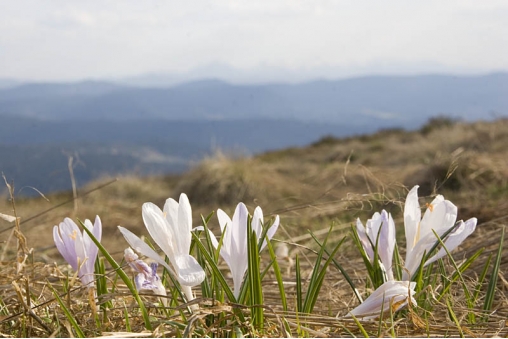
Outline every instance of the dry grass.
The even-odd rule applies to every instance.
[[[473,286],[488,255],[496,251],[500,228],[508,222],[508,119],[494,122],[435,124],[415,132],[388,130],[371,135],[345,139],[326,138],[308,147],[271,152],[248,158],[233,159],[221,153],[202,162],[189,172],[179,176],[145,178],[125,177],[89,194],[84,193],[111,179],[91,184],[77,191],[80,198],[77,212],[70,203],[34,218],[30,218],[51,207],[69,200],[73,195],[67,192],[49,195],[49,201],[42,198],[16,199],[16,212],[29,247],[34,249],[22,271],[18,271],[13,260],[16,256],[15,238],[9,238],[12,225],[0,219],[0,234],[2,255],[0,284],[2,335],[8,336],[4,326],[28,326],[24,333],[31,336],[67,336],[65,321],[55,301],[45,285],[49,282],[60,288],[63,268],[53,264],[62,260],[52,243],[52,227],[68,216],[84,219],[100,215],[104,226],[103,245],[118,258],[126,244],[115,227],[120,224],[138,234],[146,234],[141,217],[141,204],[149,200],[161,206],[167,197],[177,198],[181,191],[189,195],[197,226],[200,214],[206,215],[220,207],[230,213],[238,201],[244,201],[251,210],[259,204],[267,215],[280,214],[283,227],[276,237],[290,242],[291,255],[298,252],[312,259],[314,255],[300,246],[312,246],[312,241],[305,231],[325,229],[333,221],[337,226],[333,237],[338,240],[356,217],[365,219],[374,212],[384,208],[393,214],[398,230],[402,228],[401,207],[408,188],[419,183],[421,195],[427,195],[426,202],[438,192],[458,205],[460,220],[475,216],[480,220],[477,230],[455,253],[457,261],[485,246],[485,251],[467,273],[468,282]],[[335,318],[336,314],[343,315],[356,305],[349,288],[336,270],[330,269],[315,314],[305,318],[290,313],[285,315],[295,334],[313,336],[346,336],[359,333],[355,324]],[[399,317],[393,328],[397,336],[457,336],[459,331],[448,315],[446,305],[438,303],[432,313],[421,323],[422,312],[412,312],[406,317]],[[487,322],[472,326],[464,324],[462,330],[466,336],[506,336],[508,310],[506,273],[508,264],[505,259],[500,268],[501,278],[495,303],[496,311]],[[125,330],[124,309],[133,305],[121,290],[111,297],[117,307],[110,312],[103,332],[112,332],[118,335]],[[269,278],[265,280],[268,321],[273,327],[272,335],[283,335],[279,325],[281,313],[275,295],[276,287]],[[360,286],[364,286],[365,273],[360,268],[360,259],[350,246],[345,246],[337,258]],[[88,305],[79,301],[80,289],[72,294],[71,306],[80,316],[88,335],[96,334]],[[152,336],[182,335],[156,310],[152,310],[160,325]],[[467,312],[461,290],[459,286],[453,300],[455,313],[462,322]],[[58,319],[62,324],[57,334],[55,325],[44,328],[36,318]],[[234,305],[216,305],[203,308],[201,312],[229,312]],[[132,317],[132,329],[141,337],[144,324],[139,317]],[[15,214],[7,198],[0,201],[0,213]],[[43,305],[33,310],[34,316],[27,311],[27,295],[31,296],[28,306]],[[287,275],[288,295],[294,293],[291,277]],[[376,334],[378,323],[365,325]],[[391,335],[387,324],[382,331],[382,335]],[[298,333],[296,324],[305,324]],[[217,227],[216,222],[212,217],[211,228]],[[508,258],[506,247],[502,258]],[[210,336],[218,329],[210,329]]]

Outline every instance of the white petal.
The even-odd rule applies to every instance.
[[[165,203],[164,207],[163,208],[163,213],[166,219],[170,225],[176,225],[178,221],[178,210],[179,206],[178,202],[171,198],[168,198]]]
[[[457,207],[452,203],[441,196],[437,196],[429,206],[423,216],[420,226],[420,238],[424,237],[428,234],[432,234],[433,229],[437,234],[441,236],[455,224],[457,216]]]
[[[177,245],[178,251],[178,255],[189,254],[192,236],[191,234],[192,226],[192,212],[190,203],[186,194],[182,193],[179,200],[178,219],[178,224],[175,229],[175,234],[178,238]]]
[[[263,214],[262,210],[259,206],[255,208],[252,218],[251,224],[252,230],[256,232],[258,239],[262,236],[263,230]]]
[[[465,222],[461,221],[458,227],[449,234],[444,242],[444,244],[448,252],[452,252],[456,248],[471,234],[473,233],[476,227],[477,222],[477,218],[471,218]],[[437,254],[430,258],[425,264],[425,266],[445,256],[446,252],[444,248],[440,248]]]
[[[176,276],[174,271],[155,251],[137,236],[133,233],[124,227],[118,226],[118,228],[126,240],[133,249],[138,252],[157,262],[167,268],[172,275]]]
[[[227,252],[229,253],[231,252],[230,247],[231,249],[231,233],[232,221],[229,217],[223,210],[219,209],[217,211],[217,216],[223,239],[222,249]]]
[[[176,240],[174,237],[166,219],[165,219],[161,210],[155,205],[151,203],[144,203],[142,207],[142,216],[146,227],[149,233],[152,238],[159,246],[162,250],[170,259],[175,257],[175,244]]]
[[[217,249],[219,245],[219,243],[216,237],[212,232],[212,231],[208,229],[209,234],[210,238],[210,240],[215,249]]]
[[[358,318],[369,319],[379,317],[382,310],[384,315],[388,315],[390,306],[392,307],[394,312],[405,306],[409,301],[414,305],[416,305],[416,301],[413,297],[416,284],[415,282],[401,281],[387,281],[377,289],[360,305],[350,312],[353,315]]]
[[[408,280],[412,277],[419,267],[422,260],[424,254],[428,254],[436,242],[438,240],[433,232],[432,234],[428,234],[423,238],[418,241],[416,245],[413,249],[411,253],[407,257],[405,263],[405,269],[403,273],[403,280]]]
[[[381,214],[377,212],[375,212],[372,217],[371,219],[367,220],[366,225],[366,232],[372,243],[375,246],[381,226],[382,222]]]
[[[195,258],[187,254],[188,255],[180,255],[176,257],[174,263],[176,267],[178,273],[178,279],[181,284],[187,286],[195,286],[199,284],[203,281],[205,277],[205,273]]]
[[[406,241],[407,252],[406,257],[415,245],[418,240],[417,237],[418,230],[421,219],[421,211],[418,199],[417,191],[419,186],[415,185],[408,194],[405,202],[404,211],[404,221]]]
[[[266,235],[270,241],[272,239],[278,228],[280,223],[280,219],[278,215],[276,215],[274,222],[270,228],[268,230]],[[262,251],[265,248],[267,244],[266,239],[265,239],[261,248]]]
[[[243,203],[239,203],[236,208],[233,216],[231,228],[231,235],[232,249],[238,256],[242,256],[247,253],[247,230],[248,212],[247,208]]]
[[[224,228],[226,228],[226,226],[231,227],[232,223],[232,221],[229,217],[223,210],[219,209],[217,211],[217,216],[219,223],[221,231],[222,232],[224,232]]]
[[[231,236],[230,269],[233,277],[235,297],[238,297],[240,290],[248,264],[247,249],[247,229],[248,211],[246,207],[243,203],[239,203],[236,208],[233,217],[231,231]]]

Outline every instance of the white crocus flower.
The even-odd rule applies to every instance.
[[[190,204],[186,194],[182,193],[178,202],[170,198],[166,200],[163,211],[158,207],[152,203],[145,203],[142,207],[142,214],[145,225],[151,237],[155,241],[170,260],[173,269],[153,250],[143,241],[131,232],[120,226],[118,227],[122,234],[133,249],[166,267],[179,281],[188,301],[194,299],[192,292],[191,287],[199,284],[205,279],[205,273],[194,257],[189,254],[192,236],[191,234],[192,226],[192,212]]]
[[[428,205],[422,219],[420,206],[418,200],[417,190],[419,186],[415,186],[407,195],[404,211],[404,218],[406,241],[406,252],[405,269],[403,275],[403,280],[409,280],[417,270],[422,260],[424,254],[431,250],[437,240],[433,230],[441,237],[455,224],[457,216],[457,207],[449,201],[444,199],[443,195],[439,195]],[[444,240],[445,245],[450,252],[460,245],[474,230],[477,222],[477,218],[472,218],[464,222],[460,221]],[[446,255],[446,251],[441,248],[436,255],[431,258],[424,263],[425,266]]]
[[[393,280],[394,278],[392,270],[392,260],[396,241],[395,232],[395,225],[391,215],[384,210],[380,213],[376,212],[367,222],[365,228],[359,218],[357,220],[357,232],[363,247],[372,264],[374,260],[374,250],[373,245],[375,246],[378,240],[378,257],[385,269],[387,280]]]
[[[391,307],[391,312],[393,313],[406,306],[410,301],[413,306],[417,305],[414,298],[416,283],[407,281],[395,281],[391,280],[386,282],[375,290],[364,302],[349,313],[360,319],[373,319],[379,317],[382,311],[384,316],[389,316]]]
[[[234,296],[238,298],[245,273],[248,267],[247,238],[247,232],[248,212],[247,208],[243,203],[239,203],[236,207],[232,221],[224,211],[218,208],[217,215],[223,237],[220,253],[222,257],[226,262],[229,267],[233,277],[234,291]],[[256,234],[259,240],[263,232],[263,213],[260,207],[256,207],[253,214],[251,224],[252,229]],[[266,234],[269,240],[273,237],[279,225],[279,216],[277,215],[273,224],[268,230]],[[217,249],[218,243],[213,235],[211,238],[213,244]],[[263,240],[261,250],[267,245],[266,240]]]

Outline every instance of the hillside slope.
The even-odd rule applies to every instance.
[[[393,214],[398,230],[402,228],[401,205],[409,187],[419,184],[422,207],[437,193],[443,194],[459,207],[459,218],[464,219],[475,216],[479,219],[478,237],[495,225],[506,223],[508,204],[508,119],[493,122],[457,123],[444,119],[435,119],[418,131],[388,130],[365,136],[345,139],[325,138],[313,145],[270,152],[252,157],[232,159],[220,153],[206,159],[191,170],[181,175],[161,177],[125,177],[89,194],[85,193],[110,179],[95,182],[77,192],[83,196],[78,202],[76,212],[70,203],[30,220],[31,216],[65,201],[71,197],[70,192],[48,196],[49,202],[41,197],[16,200],[16,211],[23,223],[22,228],[27,237],[29,246],[40,250],[48,249],[51,256],[56,255],[51,236],[51,228],[67,216],[83,219],[100,215],[105,226],[104,237],[109,247],[121,251],[126,245],[115,227],[121,225],[141,234],[146,234],[141,217],[141,204],[149,200],[161,206],[167,197],[177,198],[181,192],[187,193],[193,206],[195,225],[200,224],[199,214],[207,215],[219,207],[229,213],[239,201],[245,202],[251,211],[259,204],[267,215],[280,214],[283,226],[279,238],[293,237],[293,241],[306,241],[305,229],[326,229],[331,221],[343,228],[347,228],[355,218],[360,217],[364,220],[374,212],[386,209]],[[12,208],[5,192],[0,203],[0,213],[12,214]],[[6,230],[9,224],[0,219],[0,230]],[[216,218],[212,217],[210,226],[216,227]],[[9,233],[4,231],[1,236],[4,241]]]

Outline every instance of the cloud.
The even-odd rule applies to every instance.
[[[148,1],[123,0],[121,4],[96,0],[77,2],[59,1],[47,2],[27,1],[4,2],[0,17],[0,60],[4,66],[0,71],[0,77],[39,79],[74,79],[94,77],[114,77],[153,72],[186,72],[204,65],[219,63],[243,70],[262,68],[277,68],[318,75],[320,69],[344,69],[348,75],[378,69],[376,65],[399,62],[406,65],[435,64],[454,69],[495,70],[508,69],[508,60],[502,56],[508,54],[508,3],[501,1],[438,1],[412,2],[397,0],[389,2],[273,0],[269,1],[247,1],[219,0],[211,3],[205,0],[178,2],[156,0]]]

